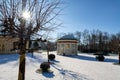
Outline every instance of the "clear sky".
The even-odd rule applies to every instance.
[[[64,6],[65,5],[66,6],[61,13],[63,15],[60,15],[60,19],[61,19],[63,23],[63,27],[61,27],[58,31],[57,29],[57,33],[65,32],[69,32],[82,31],[86,29],[91,30],[95,29],[95,30],[99,29],[99,30],[108,32],[109,33],[115,33],[120,32],[120,0],[61,0],[65,2]]]

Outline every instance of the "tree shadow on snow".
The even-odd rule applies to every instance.
[[[53,60],[53,62],[58,63],[61,61]]]
[[[26,53],[26,57],[30,58],[32,62],[36,62],[40,63],[41,62],[46,61],[48,60],[44,58],[40,55],[32,55],[32,53]]]
[[[52,67],[53,67],[59,71],[60,75],[58,75],[62,77],[61,78],[60,80],[94,80],[90,78],[86,75],[76,72],[64,69],[59,66],[60,65],[53,64]]]
[[[97,60],[96,60],[96,56],[94,57],[86,56],[80,55],[76,55],[78,56],[69,56],[70,58],[74,58],[82,60],[95,61],[99,61]],[[105,58],[106,59],[102,62],[118,62],[118,60],[117,59]]]
[[[54,60],[49,60],[51,64],[60,63],[60,61]]]
[[[4,64],[12,61],[17,61],[19,58],[19,54],[0,54],[0,64]]]
[[[44,72],[41,74],[47,78],[53,78],[55,75],[54,76],[53,72]]]
[[[119,61],[116,59],[105,58],[105,62],[110,62],[117,63]]]
[[[79,55],[75,56],[71,56],[69,57],[74,58],[84,60],[92,61],[96,61],[96,58],[94,57],[86,56]]]

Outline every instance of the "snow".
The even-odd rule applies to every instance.
[[[36,73],[36,70],[39,69],[41,63],[47,61],[47,57],[46,52],[40,53],[35,52],[33,58],[30,53],[28,54],[26,54],[26,65],[25,80],[120,80],[120,65],[113,64],[118,62],[118,56],[105,56],[105,61],[101,62],[96,60],[94,55],[84,54],[79,53],[79,55],[77,56],[64,56],[56,55],[55,61],[52,61],[51,68],[49,69],[55,72],[51,73]],[[17,54],[0,54],[0,80],[17,80],[18,74],[19,59],[19,55]],[[55,54],[57,53],[55,52],[50,52]]]

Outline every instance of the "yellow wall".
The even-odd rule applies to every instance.
[[[78,49],[76,40],[59,40],[57,43],[57,54],[61,55],[65,54],[66,55],[77,55],[77,49]]]
[[[12,38],[9,36],[5,36],[7,37],[0,36],[0,53],[15,53],[15,51],[11,51],[12,48],[13,50],[13,42],[19,41],[18,40],[18,38]]]

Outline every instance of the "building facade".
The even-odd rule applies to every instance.
[[[77,44],[78,42],[76,38],[72,35],[67,35],[65,36],[61,37],[63,38],[58,39],[57,44],[57,54],[60,55],[77,55],[78,45]]]
[[[12,49],[17,48],[17,47],[18,43],[17,45],[18,41],[18,38],[11,38],[11,36],[4,36],[6,37],[0,36],[0,53],[16,53],[16,51]]]

